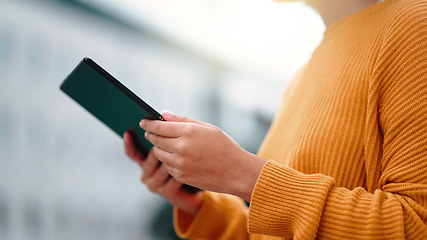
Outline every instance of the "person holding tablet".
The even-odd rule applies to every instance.
[[[427,0],[304,0],[318,11],[327,26],[323,40],[314,52],[308,63],[302,68],[286,91],[276,117],[257,155],[246,152],[217,127],[168,112],[162,113],[166,121],[141,120],[141,126],[146,132],[146,137],[154,146],[146,159],[136,149],[129,134],[124,135],[126,154],[140,164],[143,170],[142,180],[150,190],[164,196],[174,207],[174,224],[179,237],[194,239],[427,239]],[[180,187],[187,184],[204,190],[190,194]],[[242,199],[250,203],[248,208]]]

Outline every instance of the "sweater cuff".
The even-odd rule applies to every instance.
[[[204,232],[206,232],[206,229],[200,230],[206,226],[206,224],[199,224],[205,221],[201,221],[208,215],[212,215],[213,210],[210,210],[210,202],[212,202],[212,193],[205,191],[203,197],[202,204],[196,215],[191,215],[180,209],[175,207],[174,210],[174,225],[177,235],[182,238],[194,238]],[[218,217],[215,215],[211,216],[212,217]],[[214,221],[217,222],[219,221]]]
[[[195,216],[193,216],[177,208],[174,208],[174,225],[177,235],[182,238],[191,239],[218,239],[221,234],[223,235],[226,229],[234,228],[237,231],[241,231],[247,234],[247,229],[246,227],[248,211],[242,200],[230,195],[205,191],[203,197],[202,205]],[[236,225],[236,222],[244,222],[243,230],[242,228]]]
[[[330,189],[334,183],[334,179],[330,177],[320,174],[307,175],[282,165],[270,160],[265,165],[258,179],[252,196],[249,214],[249,233],[272,235],[284,237],[293,237],[296,239],[314,239],[318,228],[322,213],[324,204]]]

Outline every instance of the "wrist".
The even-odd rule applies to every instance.
[[[232,190],[231,194],[239,197],[248,202],[250,202],[253,192],[259,176],[264,166],[267,161],[256,155],[246,152],[249,155],[244,158],[244,162],[239,166],[241,166],[240,170],[232,184]]]
[[[183,211],[192,216],[195,216],[199,210],[202,204],[203,200],[204,191],[199,191],[193,194],[189,198],[185,199],[185,203],[182,205],[180,205],[175,206],[179,208]]]

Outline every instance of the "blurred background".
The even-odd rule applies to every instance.
[[[277,3],[271,0],[58,0],[0,0],[0,240],[62,239],[174,239],[170,206],[161,198],[149,192],[140,182],[140,168],[124,155],[122,140],[59,90],[59,85],[84,56],[91,57],[158,111],[165,109],[217,125],[247,150],[255,153],[265,135],[277,109],[283,92],[292,77],[307,60],[322,38],[324,27],[318,15],[302,3]]]

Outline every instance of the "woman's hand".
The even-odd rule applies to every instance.
[[[258,177],[266,161],[244,150],[234,141],[227,135],[218,128],[212,125],[184,117],[175,115],[164,111],[163,116],[166,121],[162,121],[142,120],[140,125],[146,132],[146,137],[154,146],[151,151],[154,158],[160,160],[167,171],[178,181],[207,190],[232,194],[249,201]]]
[[[141,179],[143,183],[147,186],[149,190],[162,196],[173,205],[185,211],[190,214],[195,215],[202,202],[203,192],[201,191],[193,194],[183,189],[182,184],[170,176],[165,167],[155,157],[152,151],[148,154],[147,158],[143,157],[142,153],[138,151],[133,142],[132,136],[127,132],[123,136],[124,140],[124,144],[126,155],[139,164],[143,170],[143,173]]]

